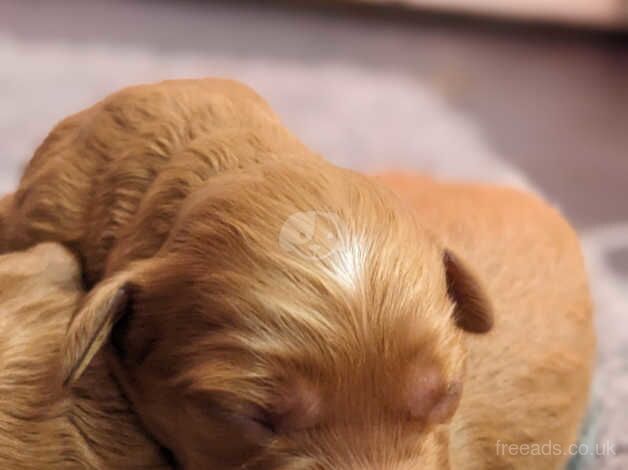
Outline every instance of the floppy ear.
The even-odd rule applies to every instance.
[[[444,261],[448,294],[455,303],[454,318],[457,325],[463,330],[474,333],[486,333],[493,327],[493,311],[491,303],[479,281],[471,271],[453,254],[449,250],[445,250]]]
[[[128,312],[133,286],[128,273],[121,273],[96,285],[86,297],[82,305],[70,322],[63,347],[62,363],[63,383],[65,387],[78,380],[99,350],[106,344],[115,325]]]

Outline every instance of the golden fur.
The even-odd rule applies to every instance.
[[[309,151],[283,127],[266,104],[254,92],[232,81],[209,80],[167,82],[123,90],[58,125],[35,153],[14,196],[5,205],[0,239],[6,249],[23,248],[43,239],[63,242],[81,257],[86,283],[93,288],[70,324],[64,353],[63,376],[69,386],[103,355],[150,433],[187,469],[312,470],[394,470],[460,468],[531,468],[500,466],[488,447],[495,435],[521,442],[544,438],[551,426],[520,421],[520,433],[509,434],[486,406],[500,407],[498,389],[484,373],[509,365],[515,378],[527,371],[533,374],[516,384],[531,393],[560,392],[538,413],[526,414],[526,401],[512,400],[514,383],[505,382],[503,406],[518,405],[509,415],[546,419],[548,412],[562,412],[568,391],[577,401],[561,439],[573,439],[586,394],[587,368],[576,374],[568,360],[589,366],[589,309],[585,301],[520,290],[522,284],[541,289],[518,262],[510,269],[506,249],[492,253],[489,240],[507,228],[507,212],[496,212],[496,232],[477,230],[489,238],[477,246],[453,236],[459,231],[475,232],[474,222],[448,213],[447,191],[437,221],[403,202],[374,180],[331,165]],[[493,302],[501,315],[510,311],[509,301],[520,311],[516,334],[526,331],[522,316],[528,297],[534,304],[534,328],[544,327],[537,309],[555,309],[557,325],[575,314],[584,345],[578,358],[559,341],[557,356],[567,358],[567,364],[549,362],[552,378],[577,385],[573,390],[550,389],[532,378],[543,371],[537,362],[515,368],[523,353],[493,357],[490,342],[498,335],[469,336],[488,332],[493,324]],[[587,296],[576,240],[566,227],[553,240],[568,261],[570,279],[581,279],[579,295]],[[567,226],[538,203],[520,202],[533,224]],[[538,261],[559,278],[564,267],[540,255]],[[556,459],[538,462],[537,468],[555,468]],[[493,385],[487,392],[476,384],[482,380]],[[462,396],[466,412],[455,414]],[[308,231],[310,220],[318,221],[318,230]],[[482,353],[494,363],[480,364]],[[476,271],[489,287],[487,296]],[[467,366],[467,342],[473,354]]]
[[[379,177],[379,181],[391,187],[415,208],[421,222],[430,227],[445,244],[465,259],[482,279],[495,310],[495,326],[488,335],[468,337],[469,361],[464,395],[451,427],[451,468],[478,469],[564,469],[586,410],[594,358],[595,342],[590,292],[577,235],[560,214],[536,197],[512,189],[487,185],[439,182],[423,176],[390,173]],[[550,455],[521,455],[534,452],[523,447],[509,452],[503,445],[556,444]]]
[[[14,470],[69,469],[167,469],[156,445],[145,435],[104,364],[95,361],[81,379],[70,388],[63,389],[59,372],[62,363],[61,352],[68,322],[82,297],[79,268],[73,256],[57,244],[43,244],[27,251],[0,256],[0,468]]]

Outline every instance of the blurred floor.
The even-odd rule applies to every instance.
[[[628,417],[624,407],[628,396],[628,297],[625,292],[628,275],[628,41],[599,35],[531,30],[429,18],[339,14],[327,9],[286,7],[235,2],[36,1],[0,0],[0,191],[14,186],[19,167],[56,120],[129,83],[178,76],[229,75],[250,83],[273,104],[289,127],[309,145],[340,164],[364,170],[386,167],[409,167],[462,178],[482,179],[537,188],[562,209],[581,231],[598,303],[602,371],[606,411],[601,433],[619,443],[623,458],[600,459],[595,468],[628,469]]]
[[[0,29],[26,41],[72,41],[143,47],[163,52],[231,55],[241,59],[266,57],[311,65],[321,61],[355,65],[368,72],[386,70],[411,79],[420,79],[446,98],[450,104],[475,120],[497,152],[524,171],[582,227],[627,217],[628,183],[628,42],[597,37],[516,30],[513,34],[488,27],[466,28],[458,23],[397,21],[393,18],[336,16],[331,12],[255,6],[249,2],[189,3],[182,2],[60,1],[37,2],[0,0]]]

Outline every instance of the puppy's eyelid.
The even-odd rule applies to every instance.
[[[249,436],[255,440],[267,439],[277,434],[277,430],[271,415],[266,411],[256,405],[242,405],[236,408],[227,408],[213,404],[224,418],[245,431]]]
[[[277,434],[277,431],[276,426],[271,418],[265,416],[257,417],[259,416],[255,416],[250,418],[251,420],[257,424],[273,434]]]

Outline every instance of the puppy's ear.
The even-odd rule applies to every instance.
[[[474,333],[486,333],[493,327],[493,311],[491,303],[479,281],[471,271],[449,250],[444,251],[444,262],[448,294],[455,303],[454,319],[459,328]]]
[[[62,364],[63,382],[64,386],[68,386],[78,380],[99,350],[107,343],[115,324],[129,313],[131,298],[134,287],[129,273],[121,273],[96,285],[86,297],[82,305],[70,322],[63,347]]]

